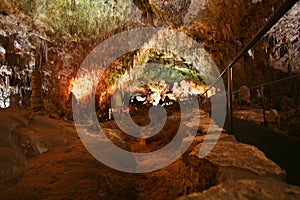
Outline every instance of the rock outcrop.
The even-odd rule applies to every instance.
[[[300,18],[300,2],[298,1],[292,10],[285,15],[266,35],[264,39],[264,48],[267,53],[269,53],[270,64],[276,69],[278,69],[287,73],[300,73],[300,57],[299,34],[300,26],[299,22]]]
[[[154,172],[138,175],[134,174],[130,179],[126,179],[128,173],[123,173],[112,170],[102,164],[92,157],[82,144],[77,135],[74,125],[67,121],[50,119],[45,116],[36,114],[30,123],[24,117],[25,111],[9,109],[1,110],[0,121],[1,128],[0,141],[1,149],[0,156],[1,160],[0,169],[0,188],[6,189],[0,190],[0,194],[18,199],[22,196],[32,199],[37,193],[40,198],[51,198],[55,196],[58,188],[65,186],[65,190],[59,192],[65,197],[75,197],[79,195],[91,196],[96,195],[94,191],[87,190],[88,187],[95,187],[96,191],[100,190],[103,194],[121,198],[119,193],[108,193],[112,190],[119,191],[119,182],[112,181],[111,177],[119,173],[125,182],[131,180],[136,183],[132,186],[135,190],[135,199],[173,199],[182,195],[181,199],[274,199],[298,199],[300,194],[300,188],[285,183],[285,171],[264,155],[260,150],[253,146],[237,142],[233,136],[227,134],[220,128],[210,121],[209,115],[201,111],[198,133],[192,145],[182,157],[175,162],[164,168]],[[104,142],[112,142],[120,148],[137,152],[143,150],[139,144],[134,144],[118,130],[117,125],[112,121],[101,123],[102,128],[110,136]],[[204,157],[199,157],[199,150],[203,145],[209,126],[211,133],[204,143],[208,146],[216,144],[212,150]],[[137,164],[145,162],[153,164],[164,161],[168,155],[149,159],[136,160]],[[165,137],[177,131],[169,129],[174,125],[170,123],[165,126],[169,132],[163,133]],[[68,183],[85,180],[85,187],[79,187]],[[91,180],[104,179],[110,187],[100,187],[102,181],[91,182]],[[198,126],[192,121],[186,121],[184,126],[191,127]],[[16,189],[22,185],[28,189],[15,193]],[[194,139],[186,135],[182,142]],[[70,179],[65,179],[66,173],[71,170]],[[132,157],[132,160],[125,160],[129,164],[136,161]],[[159,141],[154,141],[154,146],[160,146]],[[109,157],[109,149],[101,149],[106,152]],[[121,156],[118,161],[125,162]],[[47,193],[42,192],[47,186]],[[30,179],[30,186],[26,185]],[[87,125],[88,129],[94,128]],[[218,137],[219,132],[224,132]],[[160,137],[160,139],[166,140],[166,138]],[[18,177],[17,182],[14,177]]]
[[[149,0],[149,2],[152,8],[156,14],[162,18],[165,22],[172,27],[178,27],[184,24],[184,18],[188,11],[191,1],[192,0],[179,0],[167,1],[153,0]]]
[[[238,99],[239,103],[244,104],[250,104],[250,91],[248,87],[244,85],[240,87],[238,93]]]
[[[157,15],[161,15],[166,22],[171,27],[176,27],[196,40],[209,52],[220,70],[224,69],[232,60],[237,54],[263,26],[282,1],[275,0],[257,1],[234,1],[230,0],[224,1],[207,1],[193,0],[195,1],[179,0],[175,1],[167,0],[162,3],[157,1],[150,1],[154,11]],[[268,81],[281,78],[283,76],[288,76],[288,73],[298,73],[298,67],[299,63],[298,54],[299,44],[298,40],[299,24],[295,22],[299,20],[299,1],[263,39],[258,42],[239,62],[234,65],[234,72],[233,85],[237,88],[243,85],[253,86]],[[281,92],[291,91],[292,83],[287,82],[289,89]]]
[[[187,162],[191,167],[192,171],[198,169],[197,177],[199,178],[199,182],[206,183],[213,182],[215,185],[207,189],[200,193],[196,193],[196,190],[201,188],[194,188],[191,184],[190,195],[181,197],[180,200],[213,199],[235,199],[239,200],[246,199],[298,199],[300,196],[300,188],[295,186],[289,185],[284,182],[285,178],[285,171],[269,159],[259,150],[255,147],[235,141],[233,137],[229,135],[222,135],[221,138],[209,154],[203,158],[199,158],[198,151],[202,144],[200,144],[188,155]],[[207,172],[212,175],[208,177]]]
[[[183,190],[187,196],[182,196],[179,200],[214,199],[235,199],[239,200],[254,199],[298,199],[300,196],[300,187],[289,185],[285,182],[286,173],[282,168],[266,157],[264,153],[257,148],[253,146],[236,141],[233,135],[229,135],[216,126],[212,125],[207,114],[201,111],[201,122],[198,127],[204,135],[196,136],[194,144],[190,147],[190,151],[185,154],[182,161],[185,163],[191,178],[187,182]],[[210,146],[216,144],[209,153],[204,157],[199,156],[200,149],[204,145]],[[210,140],[205,139],[206,133],[209,126],[214,126],[215,134],[221,131],[223,133],[219,136],[212,134]]]
[[[207,190],[202,193],[196,193],[180,198],[180,200],[226,200],[230,199],[241,200],[246,200],[250,199],[263,200],[269,199],[276,200],[280,200],[284,199],[295,200],[299,199],[300,194],[299,187],[288,185],[286,183],[279,181],[259,180],[248,179],[244,180],[228,181],[218,185]]]

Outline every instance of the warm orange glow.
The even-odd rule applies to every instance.
[[[75,79],[73,76],[69,82],[68,93],[69,94],[72,92],[75,80]]]
[[[82,77],[76,77],[76,79],[73,79],[70,81],[69,90],[71,86],[72,87],[72,91],[75,96],[77,100],[82,100],[87,98],[93,91],[93,82],[89,77],[87,74]]]
[[[192,82],[190,82],[190,87],[191,93],[199,95],[199,94],[203,94],[208,88],[208,86],[204,85],[197,85]],[[214,87],[210,89],[207,93],[206,97],[209,98],[214,95],[216,94],[216,90]]]

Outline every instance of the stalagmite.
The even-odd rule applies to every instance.
[[[34,111],[38,111],[43,109],[42,97],[41,86],[41,75],[38,69],[34,69],[32,73],[31,81],[30,86],[32,90],[31,101],[31,109]]]

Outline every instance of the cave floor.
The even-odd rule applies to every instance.
[[[78,136],[73,122],[61,119],[52,119],[46,114],[30,114],[29,110],[14,108],[0,109],[0,199],[143,199],[175,199],[194,192],[209,191],[202,194],[221,194],[228,182],[232,183],[236,188],[231,191],[233,195],[247,191],[249,185],[260,183],[262,187],[268,190],[270,195],[276,196],[278,192],[283,195],[300,196],[299,188],[289,186],[282,180],[283,170],[270,160],[256,148],[236,141],[233,136],[222,133],[216,146],[206,159],[194,159],[195,150],[203,141],[203,133],[206,133],[209,126],[213,126],[216,132],[221,128],[211,124],[208,114],[200,113],[199,135],[184,155],[170,165],[160,170],[154,172],[139,174],[121,172],[110,168],[98,161],[88,152]],[[149,148],[142,148],[141,144],[134,141],[129,142],[131,150],[148,152],[168,142],[168,140],[161,142],[154,138],[153,146]],[[282,156],[274,144],[277,142],[266,138],[261,139],[262,135],[259,130],[251,133],[261,135],[258,141],[270,141],[275,150],[274,155]],[[116,123],[112,120],[102,123],[103,127],[113,131]],[[167,121],[166,126],[167,133],[171,137],[175,125]],[[259,185],[256,192],[248,191],[251,196],[264,195]],[[249,137],[251,130],[236,126],[235,130],[239,129]],[[247,183],[245,187],[240,186],[239,181],[248,181],[252,183]],[[146,120],[142,123],[146,124],[149,119],[137,116],[139,120]],[[279,185],[279,191],[269,184]],[[163,161],[164,158],[155,158],[155,162]],[[243,140],[242,135],[238,133],[237,138]],[[296,192],[291,194],[286,192],[290,190]],[[274,138],[271,132],[268,138]],[[173,113],[172,117],[176,117],[177,113]],[[282,148],[280,152],[287,152]],[[291,143],[287,141],[287,145]]]
[[[28,111],[10,108],[5,110],[0,110],[1,142],[1,154],[0,195],[1,199],[176,199],[180,194],[180,189],[185,179],[183,163],[179,160],[164,169],[155,172],[143,174],[133,174],[117,171],[106,166],[95,159],[84,147],[75,130],[73,122],[68,121],[51,119],[43,115],[28,116]],[[14,155],[9,158],[5,155]]]

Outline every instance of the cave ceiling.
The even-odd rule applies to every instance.
[[[179,32],[193,39],[205,50],[220,72],[225,68],[238,53],[265,23],[282,2],[282,0],[168,0],[161,1],[155,0],[133,0],[119,1],[113,0],[103,2],[91,1],[93,6],[97,4],[100,10],[78,15],[71,10],[67,12],[49,13],[49,11],[40,9],[38,14],[32,16],[27,15],[28,11],[18,15],[14,8],[11,15],[6,7],[4,11],[1,5],[0,27],[0,51],[1,73],[10,77],[10,87],[15,88],[13,93],[18,93],[22,90],[30,91],[30,81],[32,69],[38,65],[42,78],[42,89],[47,99],[55,105],[64,105],[72,89],[72,82],[84,59],[98,44],[114,35],[127,30],[146,27],[162,27]],[[275,70],[285,73],[299,73],[300,54],[299,49],[299,1],[292,11],[286,16],[234,66],[233,88],[243,85],[251,86],[283,76]],[[151,49],[145,50],[139,50],[127,53],[110,65],[111,69],[104,74],[106,80],[100,80],[99,84],[108,89],[123,75],[133,67],[135,62],[160,64],[177,71],[179,75],[198,84],[203,83],[203,72],[199,72],[195,64],[173,52]],[[88,6],[78,0],[79,13],[83,12]],[[162,75],[166,80],[172,82],[172,76]],[[61,4],[48,4],[62,10]],[[90,17],[95,13],[99,14],[97,21]],[[186,42],[174,39],[173,44]],[[204,69],[209,66],[204,64],[200,66]],[[9,87],[1,84],[5,91]],[[138,65],[142,72],[142,65]],[[89,16],[88,20],[84,17]]]
[[[194,39],[205,49],[216,64],[220,71],[225,68],[238,53],[265,23],[274,11],[274,9],[282,2],[278,0],[261,1],[257,0],[248,1],[240,0],[227,0],[215,1],[197,0],[193,1],[189,0],[167,0],[163,1],[151,0],[143,0],[141,1],[133,1],[141,13],[141,21],[144,25],[149,26],[166,27],[183,33]],[[184,74],[190,79],[197,83],[201,83],[201,79],[191,64],[181,58],[177,59],[175,55],[161,56],[161,52],[153,50],[145,52],[143,56],[150,62],[165,64],[169,66],[176,64],[175,69]],[[237,65],[238,82],[246,78],[247,72],[244,68],[245,62],[243,58]],[[257,58],[262,61],[263,63],[265,58]],[[255,61],[250,60],[251,64]],[[149,17],[152,18],[149,22]]]

